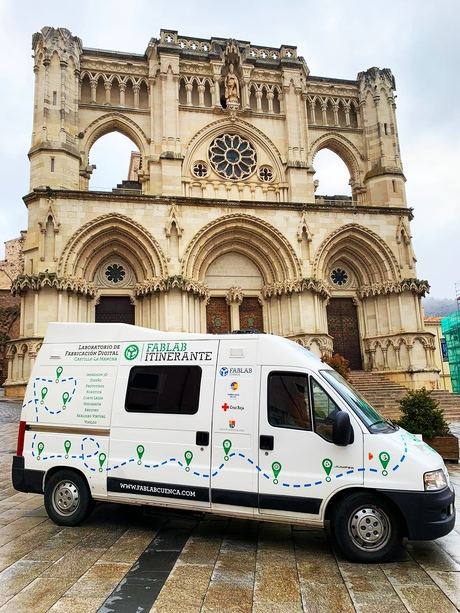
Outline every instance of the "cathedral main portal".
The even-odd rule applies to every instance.
[[[350,368],[354,370],[359,370],[363,369],[360,342],[357,309],[351,298],[332,298],[327,308],[328,333],[333,337],[333,352],[341,355],[349,361]]]
[[[96,323],[122,323],[135,324],[134,308],[128,296],[122,296],[110,297],[106,296],[100,298],[99,304],[96,307],[95,319]]]

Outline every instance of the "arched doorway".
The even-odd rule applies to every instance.
[[[228,252],[216,258],[207,269],[205,277],[205,282],[211,293],[206,309],[206,324],[208,333],[226,333],[236,330],[248,329],[263,332],[264,328],[262,306],[259,300],[260,291],[263,285],[262,275],[258,267],[248,256],[237,252]]]
[[[327,308],[327,313],[328,333],[333,339],[333,352],[339,354],[348,360],[351,370],[361,370],[363,366],[362,359],[359,326],[357,308],[352,298],[339,298],[331,298]]]
[[[95,323],[125,323],[134,325],[135,321],[135,309],[129,296],[102,296],[95,308]]]

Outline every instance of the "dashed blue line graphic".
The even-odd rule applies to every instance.
[[[101,451],[101,445],[94,437],[88,436],[83,437],[79,443],[79,449],[80,453],[74,454],[69,453],[72,444],[70,440],[64,441],[64,453],[56,453],[46,454],[44,442],[37,440],[38,435],[34,434],[32,439],[31,452],[32,456],[38,460],[43,461],[59,459],[64,459],[80,460],[88,470],[94,473],[99,472],[111,472],[130,464],[135,463],[148,470],[156,470],[162,467],[173,464],[195,476],[201,478],[217,477],[229,463],[235,460],[243,461],[254,467],[265,480],[272,480],[275,485],[279,484],[285,488],[308,488],[321,485],[342,478],[346,475],[369,472],[375,474],[380,472],[376,467],[359,467],[332,475],[333,461],[327,458],[321,463],[326,473],[326,478],[304,483],[290,483],[286,481],[278,482],[278,477],[282,469],[281,462],[274,461],[271,466],[273,477],[252,459],[241,452],[232,451],[226,455],[226,451],[230,451],[229,440],[225,439],[224,460],[209,472],[203,472],[189,469],[193,459],[193,454],[190,450],[184,453],[185,462],[178,458],[172,457],[155,463],[142,461],[142,458],[146,450],[143,445],[138,445],[136,449],[137,453],[135,457],[130,458],[111,466],[106,464],[107,456],[105,452]],[[399,469],[406,459],[408,450],[406,438],[402,434],[403,452],[398,462],[390,468],[393,472]]]
[[[39,410],[42,409],[51,415],[58,415],[67,409],[74,397],[77,387],[77,381],[75,377],[71,376],[61,378],[64,369],[61,365],[56,368],[56,379],[41,377],[36,377],[33,382],[33,396],[30,400],[23,404],[23,408],[31,404],[35,406],[35,421],[39,422]],[[46,399],[49,395],[51,386],[59,386],[56,400],[56,389],[54,389],[53,402],[57,405],[52,407]]]

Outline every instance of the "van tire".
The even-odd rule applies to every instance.
[[[44,502],[45,508],[51,520],[58,525],[69,526],[76,526],[86,519],[93,509],[94,503],[89,490],[86,480],[77,472],[70,470],[60,470],[51,476],[47,481],[45,485],[44,496]]]
[[[378,563],[394,558],[400,548],[402,531],[399,519],[391,504],[376,494],[369,492],[356,492],[341,500],[334,512],[332,518],[332,530],[335,541],[339,548],[346,558],[354,562],[369,563]]]

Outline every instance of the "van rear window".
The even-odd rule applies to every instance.
[[[202,372],[200,366],[187,366],[145,366],[133,367],[130,372],[125,402],[125,411],[132,412],[169,414],[182,414],[189,415],[198,412],[201,378]]]

